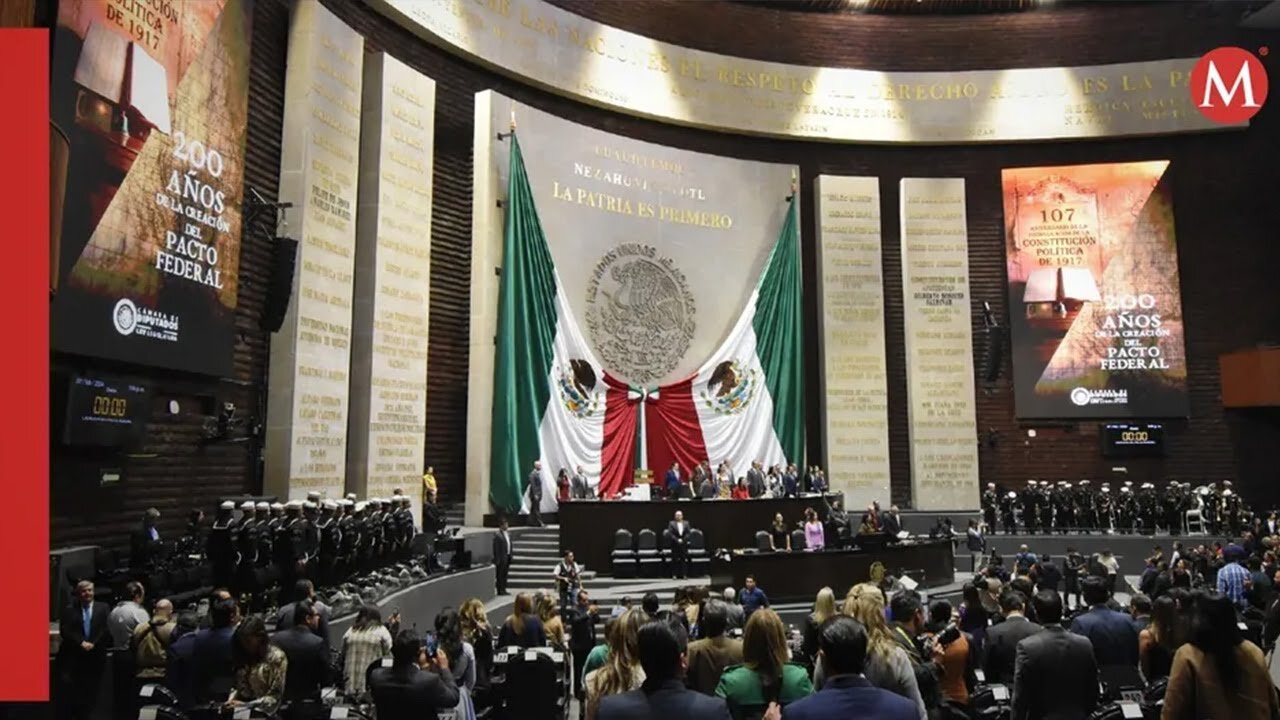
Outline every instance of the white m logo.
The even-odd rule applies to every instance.
[[[1255,102],[1249,62],[1242,63],[1239,71],[1231,87],[1227,89],[1215,62],[1209,60],[1207,77],[1204,86],[1203,98],[1198,107],[1202,108],[1215,107],[1210,100],[1211,91],[1216,90],[1217,95],[1221,98],[1224,106],[1230,105],[1238,89],[1243,89],[1244,99],[1243,107],[1250,108],[1259,108],[1259,104]]]

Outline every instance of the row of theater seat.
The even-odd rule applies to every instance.
[[[611,568],[613,576],[617,578],[656,577],[670,576],[671,542],[665,533],[659,534],[647,528],[634,533],[625,529],[617,529],[611,557]],[[701,575],[709,573],[710,559],[702,531],[696,528],[689,530],[686,544],[689,574]]]

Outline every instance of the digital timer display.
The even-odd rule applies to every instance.
[[[1117,423],[1102,425],[1103,455],[1109,457],[1138,457],[1159,455],[1163,453],[1163,425],[1148,423]]]
[[[73,376],[68,386],[64,440],[67,445],[105,447],[126,446],[136,442],[145,426],[150,407],[150,392],[148,388],[130,381],[100,376]]]

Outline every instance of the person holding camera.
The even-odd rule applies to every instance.
[[[910,591],[896,593],[890,603],[890,614],[892,622],[892,634],[895,641],[906,652],[911,663],[920,695],[928,712],[941,706],[941,692],[940,683],[943,672],[944,647],[936,643],[927,646],[917,640],[924,632],[926,623],[924,609],[918,594]]]
[[[931,646],[941,647],[941,659],[939,664],[941,669],[940,685],[941,695],[945,701],[967,707],[970,693],[977,683],[970,640],[967,634],[959,629],[952,605],[946,600],[937,600],[929,606],[929,622],[926,627],[925,644],[929,654],[933,654]]]
[[[380,667],[370,671],[368,686],[374,702],[379,720],[418,720],[425,714],[455,709],[461,696],[450,669],[449,660],[443,648],[437,647],[433,656],[426,654],[421,637],[414,631],[406,629],[396,635],[392,650],[393,663],[391,667]]]

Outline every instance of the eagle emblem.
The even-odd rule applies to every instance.
[[[556,376],[562,403],[566,410],[581,420],[596,414],[600,408],[600,393],[596,392],[597,378],[595,370],[589,362],[584,359],[572,359],[557,368]]]
[[[757,385],[757,370],[753,368],[745,368],[736,360],[728,360],[720,363],[713,370],[705,388],[701,393],[701,398],[707,407],[719,414],[737,414],[749,405],[756,391]]]

